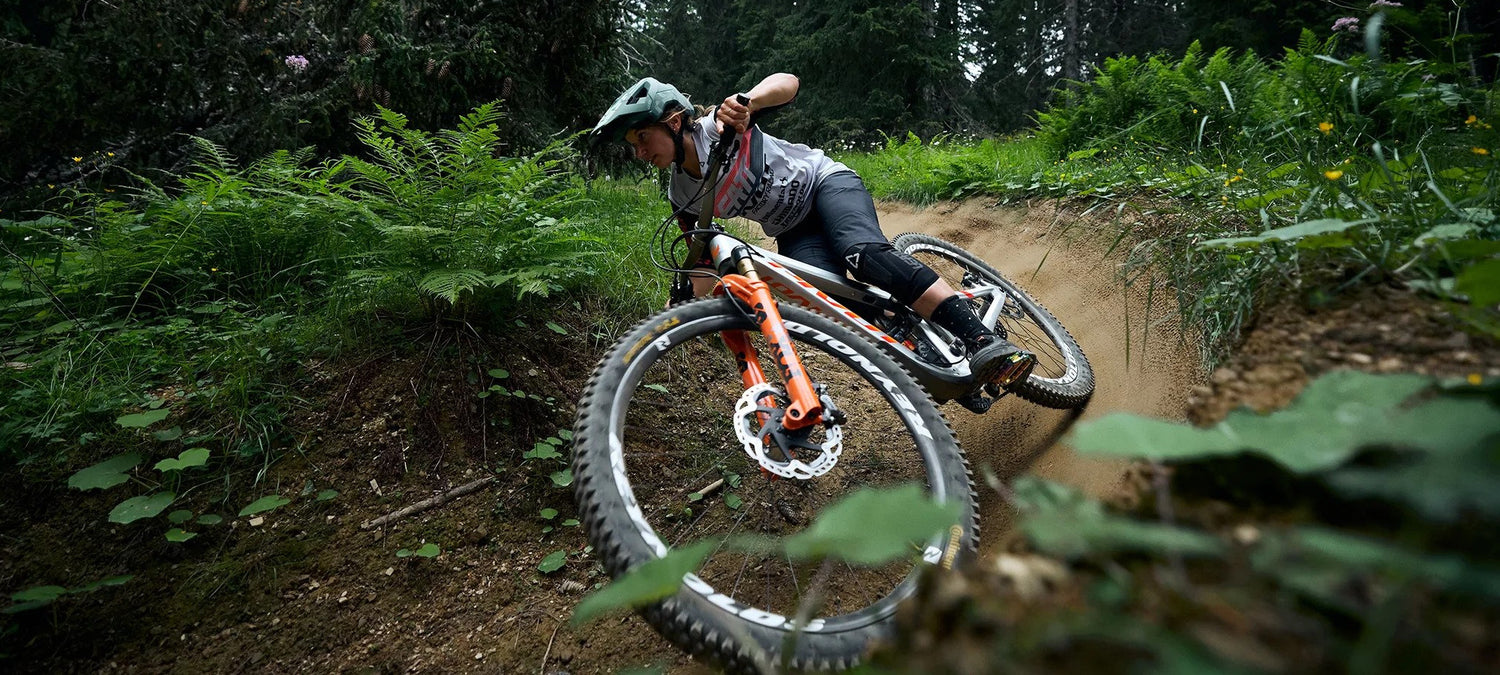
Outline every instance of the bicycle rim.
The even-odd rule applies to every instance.
[[[956,290],[966,290],[979,285],[997,285],[1006,290],[1009,296],[999,315],[998,326],[1005,329],[1009,340],[1021,348],[1036,355],[1038,362],[1030,378],[1062,382],[1071,380],[1069,359],[1058,343],[1061,338],[1051,335],[1052,328],[1038,321],[1015,296],[1021,291],[1007,280],[939,246],[922,244],[906,249],[907,253],[929,267]],[[977,315],[982,316],[989,309],[990,298],[975,298],[970,301]]]
[[[717,543],[689,586],[694,593],[733,599],[740,617],[757,617],[756,623],[772,626],[795,615],[811,593],[819,562],[789,560],[783,553],[743,550],[733,544],[739,536],[785,537],[805,529],[822,510],[861,487],[893,486],[912,481],[926,486],[936,499],[948,498],[936,449],[920,437],[929,423],[913,412],[909,400],[868,364],[840,351],[838,340],[804,322],[786,320],[804,366],[815,383],[827,385],[830,397],[850,418],[842,427],[842,453],[837,464],[825,474],[809,480],[769,479],[747,454],[735,432],[735,405],[744,391],[738,364],[717,335],[724,328],[750,328],[748,320],[726,314],[682,324],[655,340],[659,350],[644,350],[630,363],[616,392],[611,435],[618,439],[612,462],[617,484],[634,499],[631,521],[644,537],[668,548],[706,539]],[[822,608],[813,615],[824,632],[857,630],[886,620],[909,591],[919,564],[914,556],[881,567],[859,568],[837,561],[822,590]],[[757,333],[746,333],[760,354],[760,366],[774,379],[769,347]],[[828,438],[821,429],[806,439],[815,446]],[[928,549],[942,550],[939,537]]]

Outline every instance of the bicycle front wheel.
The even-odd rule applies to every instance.
[[[997,327],[1004,328],[1013,343],[1037,356],[1038,363],[1026,380],[1011,387],[1021,397],[1044,406],[1061,409],[1079,408],[1088,402],[1094,390],[1095,381],[1090,364],[1074,338],[1049,311],[1017,285],[1007,279],[996,269],[963,248],[938,238],[916,233],[907,233],[895,237],[892,245],[931,268],[956,290],[968,290],[986,286],[1000,287],[1008,298],[998,313]],[[989,298],[976,298],[973,302],[976,313],[982,317],[989,308]]]
[[[888,636],[896,604],[913,593],[918,572],[930,563],[949,565],[972,557],[977,541],[977,513],[969,470],[950,428],[924,391],[881,350],[822,316],[792,307],[782,307],[783,321],[812,380],[847,417],[837,433],[821,427],[803,441],[812,447],[838,440],[837,460],[814,477],[774,478],[747,451],[735,428],[749,420],[738,363],[719,337],[721,331],[742,331],[762,355],[759,362],[772,379],[777,371],[753,321],[730,299],[719,297],[678,305],[637,326],[600,362],[581,401],[574,439],[576,494],[591,542],[616,577],[680,545],[706,540],[717,542],[711,554],[677,594],[641,612],[661,634],[691,653],[716,661],[732,671],[755,671],[757,663],[779,662],[786,644],[793,669],[827,670],[853,666],[875,640]],[[826,508],[860,487],[919,483],[935,501],[961,503],[961,520],[950,532],[937,535],[908,558],[876,568],[789,560],[782,552],[746,551],[726,543],[741,534],[783,537],[805,529]],[[821,606],[793,641],[792,618],[814,592],[822,598]],[[806,449],[793,452],[811,461]]]

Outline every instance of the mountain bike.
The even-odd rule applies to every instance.
[[[709,539],[719,545],[676,594],[642,611],[648,621],[677,646],[736,671],[756,671],[760,664],[784,659],[794,669],[835,670],[856,664],[873,642],[889,635],[896,606],[912,594],[923,567],[961,565],[976,553],[979,528],[971,472],[959,444],[933,399],[955,401],[983,412],[1006,390],[972,380],[960,341],[879,290],[752,245],[712,222],[708,205],[720,167],[733,153],[730,133],[711,150],[699,225],[677,239],[690,242],[687,260],[711,259],[719,278],[717,295],[679,303],[639,324],[620,339],[596,367],[580,403],[574,433],[575,494],[591,543],[616,578],[678,545]],[[779,537],[801,531],[823,509],[856,488],[916,482],[933,500],[960,504],[960,518],[952,528],[929,539],[909,558],[871,569],[842,563],[806,563],[725,545],[734,536],[750,533]],[[953,244],[923,235],[898,236],[893,245],[927,261],[973,304],[987,326],[1004,326],[1019,345],[1038,354],[1040,361],[1028,378],[1009,387],[1020,396],[1051,407],[1080,407],[1093,391],[1093,372],[1076,342],[1053,316],[989,265]],[[794,618],[815,591],[822,596],[817,615],[801,623]],[[741,143],[758,131],[753,125],[738,137]]]

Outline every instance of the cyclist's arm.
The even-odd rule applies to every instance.
[[[752,113],[758,114],[766,112],[790,103],[796,98],[800,84],[797,76],[787,73],[776,73],[765,78],[744,94],[750,98],[750,106],[741,105],[737,100],[738,94],[733,94],[726,98],[716,111],[716,117],[722,126],[731,126],[742,131],[746,126]]]

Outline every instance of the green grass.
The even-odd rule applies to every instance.
[[[1273,61],[1221,51],[1207,58],[1194,46],[1181,60],[1125,58],[1107,61],[1096,79],[1065,94],[1028,135],[975,143],[893,138],[883,150],[839,158],[863,173],[875,196],[920,204],[972,196],[1082,198],[1093,212],[1112,215],[1101,236],[1116,246],[1129,242],[1124,283],[1147,282],[1175,292],[1186,320],[1204,334],[1210,360],[1232,343],[1258,303],[1273,293],[1292,292],[1311,298],[1327,297],[1360,280],[1394,281],[1433,290],[1455,302],[1455,311],[1478,330],[1494,331],[1488,289],[1498,277],[1500,174],[1494,165],[1500,145],[1495,107],[1500,89],[1475,84],[1451,66],[1429,61],[1385,62],[1361,54],[1345,55],[1336,39],[1321,43],[1306,38],[1301,48]]]
[[[520,158],[498,155],[494,108],[484,105],[454,129],[426,132],[408,128],[403,117],[388,111],[359,123],[367,155],[315,160],[310,151],[279,152],[243,166],[206,141],[196,167],[159,185],[141,178],[133,187],[96,193],[65,192],[49,212],[24,220],[0,220],[0,334],[6,366],[0,374],[0,461],[83,461],[133,437],[113,421],[144,406],[171,407],[184,428],[202,430],[199,442],[221,453],[257,456],[282,443],[282,421],[298,403],[293,391],[308,359],[404,343],[402,332],[446,325],[515,326],[513,319],[549,316],[560,303],[577,304],[626,325],[664,301],[665,278],[648,264],[650,233],[666,212],[652,186],[610,182],[587,185],[570,171],[574,158],[561,143]]]

